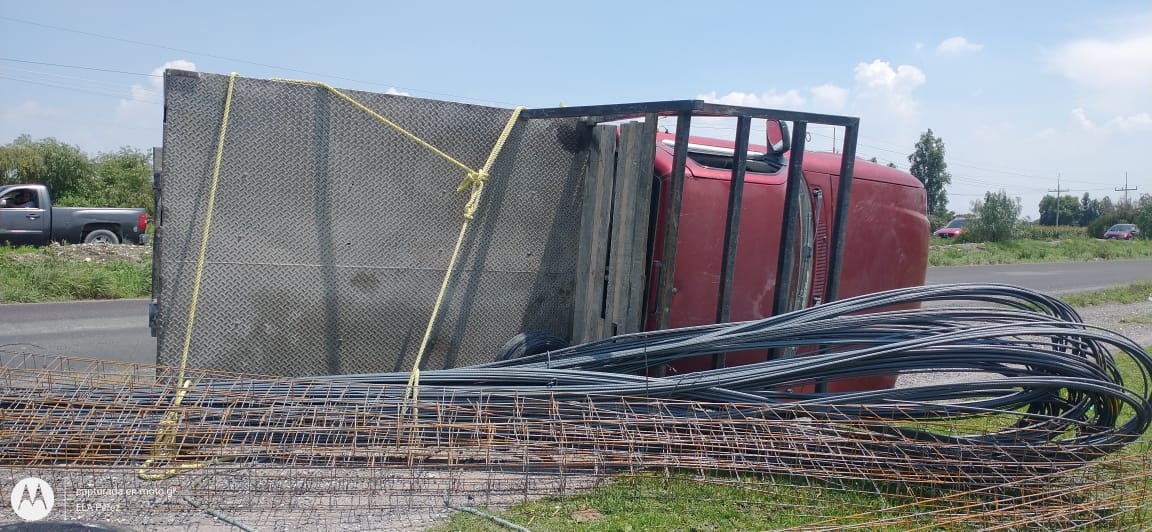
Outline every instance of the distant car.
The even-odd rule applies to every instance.
[[[934,236],[942,238],[952,238],[962,233],[968,224],[969,220],[965,218],[955,218],[946,225],[935,232]]]
[[[1103,236],[1104,239],[1118,239],[1129,240],[1139,235],[1141,233],[1135,224],[1115,224],[1106,231]]]

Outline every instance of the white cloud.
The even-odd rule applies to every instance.
[[[411,94],[407,92],[401,91],[394,87],[389,87],[384,93],[390,95],[407,96],[411,96]]]
[[[795,109],[803,106],[806,102],[797,90],[793,89],[780,94],[774,90],[758,95],[753,93],[733,92],[718,97],[715,91],[706,94],[698,95],[698,98],[711,103],[717,103],[727,105],[774,108]]]
[[[950,54],[954,54],[970,52],[978,52],[983,50],[984,45],[972,42],[966,38],[961,36],[957,36],[943,40],[937,47],[938,53]]]
[[[806,98],[800,90],[792,89],[782,92],[774,90],[759,94],[733,91],[723,95],[718,95],[715,91],[705,94],[700,94],[696,98],[712,103],[741,106],[753,107],[786,109],[791,110],[811,108],[821,110],[832,111],[842,109],[846,104],[850,90],[833,84],[823,84],[809,89],[805,91],[811,96]]]
[[[174,69],[196,71],[196,65],[188,60],[179,59],[167,62],[151,71],[151,76],[145,84],[135,84],[130,87],[130,98],[120,100],[116,112],[116,119],[120,124],[130,127],[154,126],[162,122],[163,86],[163,72],[168,69]]]
[[[1082,128],[1089,131],[1102,130],[1117,130],[1121,131],[1152,130],[1152,114],[1145,112],[1116,116],[1105,122],[1101,125],[1089,118],[1086,110],[1080,107],[1073,109],[1071,113],[1074,121]]]
[[[54,119],[64,117],[64,112],[57,109],[46,107],[35,101],[26,101],[18,105],[0,110],[0,123],[10,123],[45,118]]]
[[[1071,111],[1071,114],[1076,123],[1084,129],[1089,130],[1093,130],[1097,129],[1097,125],[1092,120],[1088,118],[1084,108],[1076,108]]]
[[[29,100],[14,106],[0,109],[0,143],[10,142],[20,135],[29,134],[38,139],[47,136],[60,135],[53,132],[53,128],[58,127],[61,122],[67,123],[74,122],[74,118],[70,116],[62,110],[44,106],[38,102]]]
[[[810,89],[813,105],[817,108],[836,110],[842,109],[846,104],[850,90],[831,84],[824,84]]]
[[[877,59],[871,63],[859,63],[855,69],[855,80],[864,97],[881,101],[890,111],[907,116],[915,115],[917,103],[912,96],[912,92],[927,81],[925,74],[915,66],[903,65],[893,68],[889,62]]]
[[[1126,131],[1140,129],[1152,129],[1152,114],[1146,112],[1142,112],[1126,116],[1117,116],[1109,121],[1107,125]]]
[[[1085,39],[1072,42],[1061,47],[1049,57],[1052,65],[1065,76],[1077,83],[1092,89],[1109,92],[1119,90],[1141,91],[1145,99],[1152,90],[1152,27],[1143,34],[1115,40]]]

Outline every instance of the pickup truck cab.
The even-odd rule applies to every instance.
[[[52,242],[70,243],[147,244],[149,237],[146,233],[148,217],[145,208],[112,208],[52,207],[52,199],[47,187],[37,184],[0,185],[0,244],[43,246]]]

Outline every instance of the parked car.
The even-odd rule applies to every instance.
[[[951,238],[961,234],[968,224],[969,220],[965,218],[955,218],[945,226],[937,230],[934,234],[934,236],[942,238]]]
[[[146,244],[149,238],[147,234],[148,216],[145,208],[112,208],[54,207],[47,186],[36,184],[0,185],[0,244],[6,243],[14,245],[45,245],[52,242],[75,243]]]
[[[1106,231],[1103,236],[1104,239],[1118,239],[1129,240],[1138,236],[1140,232],[1137,226],[1133,224],[1115,224]]]

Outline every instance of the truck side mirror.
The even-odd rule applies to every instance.
[[[767,144],[770,148],[771,152],[775,154],[782,154],[790,150],[791,137],[787,123],[781,120],[772,120],[766,120],[766,132]]]

